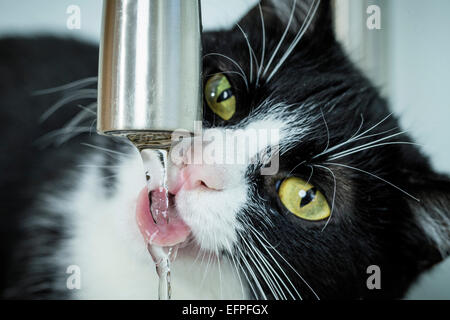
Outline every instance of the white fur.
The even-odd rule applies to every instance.
[[[96,166],[104,162],[98,154],[85,162],[91,166],[77,173],[77,186],[73,193],[54,195],[46,201],[52,209],[65,216],[72,237],[63,244],[63,248],[55,259],[61,266],[62,273],[70,265],[78,265],[81,270],[82,288],[74,291],[75,298],[90,299],[157,299],[157,278],[153,263],[146,249],[135,220],[136,198],[145,185],[144,169],[137,149],[128,157],[124,157],[120,162],[115,183],[116,189],[112,195],[106,192],[100,171]],[[240,210],[248,205],[247,195],[250,187],[244,176],[247,165],[226,165],[226,172],[218,164],[217,173],[223,172],[224,186],[219,192],[200,189],[182,190],[177,194],[176,203],[179,213],[192,230],[196,245],[201,247],[200,256],[195,260],[198,252],[190,247],[181,249],[172,267],[173,299],[206,299],[231,298],[236,299],[247,298],[247,287],[241,284],[234,265],[222,257],[220,263],[209,253],[218,250],[230,250],[237,240],[236,232],[243,229],[238,222],[237,216]],[[283,132],[284,124],[279,119],[258,118],[246,124],[245,129],[265,128],[269,129],[278,128]],[[288,141],[287,136],[280,136]]]
[[[438,203],[435,204],[431,202],[426,202],[426,205],[418,207],[416,210],[414,210],[416,216],[416,220],[430,240],[433,241],[443,257],[447,257],[450,253],[450,219],[447,213],[442,209]]]
[[[98,170],[92,167],[81,174],[78,187],[74,193],[54,198],[50,201],[54,209],[63,210],[62,214],[66,215],[74,238],[67,241],[55,260],[60,263],[62,272],[70,265],[76,265],[81,268],[81,290],[74,290],[75,297],[85,299],[157,299],[157,278],[153,263],[145,247],[144,242],[135,222],[135,208],[137,195],[145,184],[138,152],[129,159],[124,160],[119,171],[118,183],[119,189],[110,199],[105,193]],[[173,299],[180,299],[237,299],[246,298],[234,270],[226,260],[219,264],[215,261],[208,262],[208,255],[202,260],[202,256],[194,263],[197,252],[181,249],[172,267]],[[93,164],[92,160],[88,163]]]

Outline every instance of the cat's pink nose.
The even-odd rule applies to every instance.
[[[224,189],[225,185],[225,173],[223,169],[217,166],[211,165],[188,165],[180,170],[174,182],[169,185],[169,192],[173,194],[178,193],[181,189],[188,190],[192,190],[198,188],[205,188],[218,191]]]

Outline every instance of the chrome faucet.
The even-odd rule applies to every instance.
[[[199,0],[105,0],[103,11],[103,23],[100,50],[98,92],[98,109],[97,130],[99,134],[125,136],[132,140],[144,139],[148,147],[156,147],[170,143],[171,133],[178,128],[193,133],[195,121],[201,119],[202,102],[201,67],[201,20]]]
[[[97,130],[100,134],[114,136],[125,136],[140,150],[147,176],[147,187],[151,204],[152,201],[152,179],[149,174],[151,159],[159,159],[162,170],[161,178],[156,180],[160,187],[165,189],[166,204],[161,206],[165,210],[153,210],[150,203],[150,210],[154,223],[158,223],[160,212],[168,222],[169,193],[167,183],[167,160],[173,132],[179,130],[194,133],[195,121],[201,120],[202,100],[201,55],[201,20],[199,0],[104,0],[103,23],[100,50],[98,92]],[[172,248],[164,248],[148,243],[147,247],[155,263],[160,280],[159,289],[159,299],[170,299],[170,263]]]

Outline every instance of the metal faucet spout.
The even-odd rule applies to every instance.
[[[124,136],[150,134],[150,142],[167,139],[174,130],[181,129],[193,132],[194,122],[200,120],[202,103],[201,76],[201,24],[199,0],[104,0],[102,35],[100,49],[98,93],[98,113],[97,130],[100,134]]]

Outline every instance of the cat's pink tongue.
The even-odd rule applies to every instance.
[[[151,193],[152,202],[151,209],[147,188],[146,186],[140,193],[137,200],[136,213],[137,222],[141,233],[147,243],[155,244],[161,246],[172,246],[185,241],[190,234],[191,230],[177,214],[174,208],[168,207],[167,192],[165,189],[156,190]],[[150,210],[152,210],[157,221],[156,225],[153,219]]]

